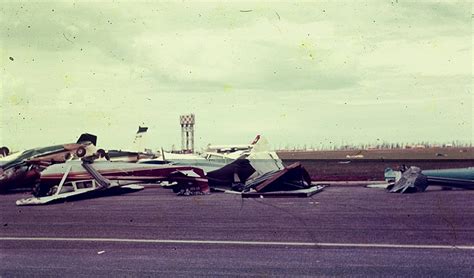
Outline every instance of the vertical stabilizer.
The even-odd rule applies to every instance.
[[[145,127],[139,126],[138,130],[135,135],[135,137],[133,141],[133,148],[131,148],[135,151],[139,151],[142,152],[145,150],[146,144],[146,136],[148,129],[148,127]]]

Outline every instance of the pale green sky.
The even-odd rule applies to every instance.
[[[151,3],[141,2],[3,2],[0,6],[1,125],[0,144],[16,149],[73,141],[82,131],[99,135],[99,145],[106,148],[125,148],[130,144],[139,124],[149,126],[148,143],[151,148],[180,146],[179,114],[196,113],[196,145],[242,143],[250,142],[256,134],[264,134],[275,147],[289,145],[320,145],[385,141],[396,142],[430,141],[443,142],[455,140],[473,141],[472,56],[473,33],[472,20],[473,8],[471,2],[416,1],[378,1],[365,1],[293,3],[271,2],[193,3],[187,1]]]

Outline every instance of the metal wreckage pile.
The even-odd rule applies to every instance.
[[[178,195],[193,195],[210,194],[211,191],[240,193],[243,198],[261,196],[289,196],[306,197],[321,191],[324,187],[311,185],[310,176],[299,162],[285,167],[275,152],[266,151],[266,140],[257,140],[247,149],[218,154],[227,159],[218,162],[210,161],[203,157],[192,154],[183,154],[176,159],[165,158],[165,153],[158,154],[138,152],[96,149],[97,137],[90,134],[82,134],[76,143],[66,144],[28,150],[0,158],[0,190],[4,192],[24,187],[32,190],[32,197],[18,200],[16,205],[38,205],[73,199],[79,199],[140,190],[144,188],[143,184],[157,184],[173,190]]]

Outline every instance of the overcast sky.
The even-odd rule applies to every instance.
[[[19,149],[73,141],[84,131],[99,135],[98,145],[105,148],[125,148],[129,146],[139,125],[149,126],[148,143],[150,148],[180,146],[179,115],[189,113],[196,114],[196,145],[242,143],[248,143],[258,134],[265,135],[274,147],[369,143],[382,141],[397,142],[449,142],[453,140],[473,142],[472,55],[473,33],[472,20],[473,8],[471,2],[405,1],[376,1],[319,2],[310,3],[236,2],[231,4],[178,2],[174,3],[72,2],[22,3],[3,1],[0,7],[1,123],[0,144]]]

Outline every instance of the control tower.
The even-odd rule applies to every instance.
[[[194,151],[194,133],[195,115],[193,114],[189,114],[187,115],[181,115],[180,117],[181,133],[181,144],[182,148],[181,148],[183,153],[193,153]]]

